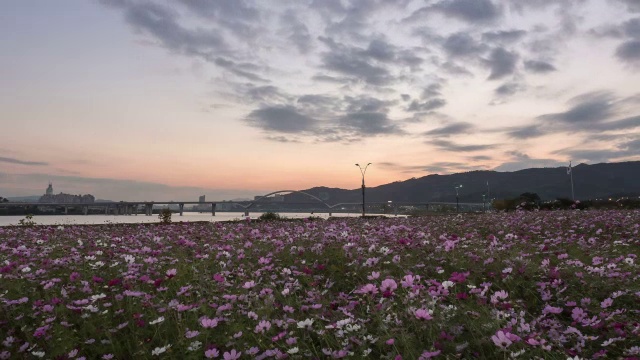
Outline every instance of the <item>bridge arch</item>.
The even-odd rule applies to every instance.
[[[269,193],[258,198],[253,200],[245,209],[247,209],[251,208],[254,204],[267,197],[273,195],[283,193],[297,193],[305,195],[318,201],[325,206],[330,209],[331,205],[328,204],[321,199],[313,195],[303,191],[293,190],[279,190],[281,191],[277,191]]]

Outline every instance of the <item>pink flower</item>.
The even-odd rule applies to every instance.
[[[185,337],[189,339],[194,337],[198,335],[199,335],[199,331],[193,330],[195,331],[186,331]]]
[[[606,308],[610,307],[613,303],[613,300],[610,298],[608,298],[601,302],[601,308]]]
[[[377,287],[373,284],[367,284],[361,288],[358,292],[362,294],[367,294],[374,295],[378,293],[378,291]]]
[[[206,358],[215,358],[219,356],[219,352],[217,349],[213,348],[212,349],[206,350],[205,353]],[[226,356],[225,354],[225,358],[226,360]]]
[[[166,271],[166,275],[168,278],[172,278],[172,277],[176,276],[177,272],[177,269],[173,268],[175,269],[170,269]]]
[[[235,360],[239,359],[242,353],[243,352],[236,352],[236,350],[234,349],[229,352],[226,352],[223,354],[224,360]]]
[[[200,320],[201,324],[204,328],[215,328],[218,324],[218,320],[214,318],[215,319],[211,319],[204,317]]]
[[[397,288],[398,287],[396,282],[392,279],[385,279],[384,281],[383,279],[381,286],[380,285],[380,290],[384,292],[392,292],[396,290]]]
[[[501,347],[499,348],[505,349],[512,344],[512,342],[506,334],[501,330],[491,337],[491,338],[496,346]]]
[[[437,351],[429,352],[427,351],[423,352],[419,358],[419,360],[423,360],[430,359],[434,357],[435,357],[441,353],[441,350],[435,350]]]
[[[247,281],[249,282],[245,282],[243,286],[244,289],[250,289],[254,287],[256,286],[254,285],[256,285],[254,281]]]
[[[414,314],[417,319],[426,320],[431,320],[432,318],[432,317],[429,311],[424,309],[419,309],[415,311]]]
[[[388,339],[385,343],[388,345],[393,345],[395,343],[395,339],[392,338]]]

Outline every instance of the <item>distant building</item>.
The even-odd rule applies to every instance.
[[[45,194],[39,199],[38,203],[48,203],[52,204],[61,203],[87,204],[95,202],[95,197],[89,194],[83,195],[73,195],[69,194],[61,193],[54,195],[53,190],[52,184],[50,182]]]
[[[201,195],[203,196],[199,196],[199,203],[204,203],[205,201],[205,199],[206,195]]]

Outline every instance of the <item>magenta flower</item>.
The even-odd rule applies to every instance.
[[[211,359],[209,358],[214,358],[218,357],[220,353],[219,352],[217,349],[213,348],[205,351],[205,354],[206,358]],[[225,354],[225,358],[226,360],[226,356]]]
[[[417,319],[424,320],[429,320],[433,319],[429,311],[424,309],[419,309],[415,311],[414,314]]]
[[[202,326],[205,328],[215,328],[218,324],[218,320],[214,318],[214,319],[203,317],[200,321]]]
[[[491,337],[491,338],[496,346],[501,347],[499,348],[505,349],[510,346],[512,342],[506,334],[501,330]]]
[[[175,269],[170,269],[166,271],[166,275],[168,278],[172,278],[172,277],[176,276],[177,272],[177,269],[173,268]]]
[[[380,285],[380,290],[384,292],[392,292],[396,290],[397,288],[398,287],[396,282],[392,279],[385,279],[384,281],[383,279],[381,286]]]
[[[225,352],[223,355],[224,360],[235,360],[239,359],[242,353],[243,352],[238,352],[234,349],[229,352]]]
[[[601,302],[601,308],[605,309],[606,308],[610,307],[613,303],[613,300],[610,298],[608,298]]]

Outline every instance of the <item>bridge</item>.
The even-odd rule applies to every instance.
[[[131,201],[109,202],[77,203],[52,203],[30,202],[6,202],[0,203],[0,208],[15,207],[23,207],[56,208],[63,207],[66,215],[70,208],[81,208],[84,215],[89,215],[89,209],[102,208],[105,215],[138,215],[143,208],[146,216],[152,216],[154,206],[178,205],[179,213],[183,217],[184,205],[197,205],[202,208],[209,207],[213,216],[215,216],[218,205],[230,206],[237,208],[247,216],[252,208],[257,205],[294,205],[319,206],[313,212],[328,212],[330,217],[333,212],[341,212],[346,208],[362,206],[362,202],[349,202],[333,204],[329,204],[314,195],[299,190],[279,190],[256,198],[250,201],[207,201],[203,202],[193,201]],[[397,216],[399,209],[408,208],[418,209],[424,207],[426,211],[447,207],[461,208],[467,211],[477,211],[486,209],[486,204],[482,203],[431,202],[367,202],[366,206],[371,207],[376,206],[390,208]],[[304,195],[315,201],[311,202],[271,202],[269,197],[280,193],[295,193]]]

